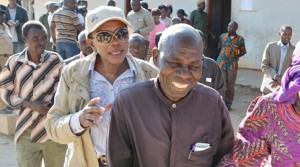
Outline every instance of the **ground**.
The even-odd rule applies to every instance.
[[[235,97],[234,102],[232,107],[232,111],[230,111],[230,113],[234,129],[236,130],[240,121],[244,118],[245,114],[245,112],[249,104],[256,96],[260,95],[260,93],[257,88],[252,88],[248,86],[237,85],[235,88]],[[2,155],[0,158],[0,166],[3,167],[16,167],[18,166],[16,160],[15,146],[13,142],[13,136],[8,136],[0,133],[0,155]]]

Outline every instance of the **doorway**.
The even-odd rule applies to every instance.
[[[209,0],[208,19],[208,26],[211,27],[212,33],[216,36],[215,39],[209,38],[208,39],[208,54],[207,56],[212,58],[216,60],[218,57],[218,53],[219,53],[217,49],[220,35],[223,33],[227,32],[227,26],[228,24],[231,20],[231,0]]]

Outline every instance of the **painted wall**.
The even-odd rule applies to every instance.
[[[300,17],[299,8],[300,3],[299,0],[253,0],[253,11],[240,11],[241,7],[241,0],[232,0],[232,20],[238,21],[239,25],[238,33],[245,38],[247,52],[248,52],[245,56],[241,58],[239,66],[245,68],[257,69],[261,69],[261,61],[263,52],[267,43],[273,41],[278,41],[279,39],[278,33],[280,26],[284,24],[288,24],[292,26],[293,30],[292,44],[296,45],[296,43],[300,38],[300,22],[296,19]]]

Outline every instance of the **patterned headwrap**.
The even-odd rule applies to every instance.
[[[281,87],[278,93],[275,97],[275,100],[281,103],[283,103],[294,104],[298,93],[300,90],[300,42],[298,42],[295,49],[293,53],[292,62],[292,67],[289,67],[282,77]]]

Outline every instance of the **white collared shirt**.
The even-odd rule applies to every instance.
[[[101,74],[94,70],[95,65],[95,61],[91,62],[89,67],[89,71],[90,89],[91,99],[98,97],[101,97],[101,102],[96,105],[99,107],[104,107],[108,105],[108,104],[112,104],[118,92],[124,88],[134,83],[135,83],[136,74],[136,70],[132,62],[127,58],[126,58],[129,65],[129,69],[127,70],[118,77],[112,85],[106,78],[104,78]],[[98,157],[106,154],[106,146],[107,136],[111,110],[102,115],[103,119],[102,123],[98,123],[98,128],[91,128],[91,138],[96,152]],[[72,130],[76,135],[84,131],[80,124],[79,118],[80,112],[79,112],[74,115],[71,118],[70,126]]]
[[[284,61],[285,61],[286,55],[289,47],[289,43],[285,45],[280,41],[279,44],[281,53],[280,58],[280,62],[278,72],[278,74],[281,74]]]

